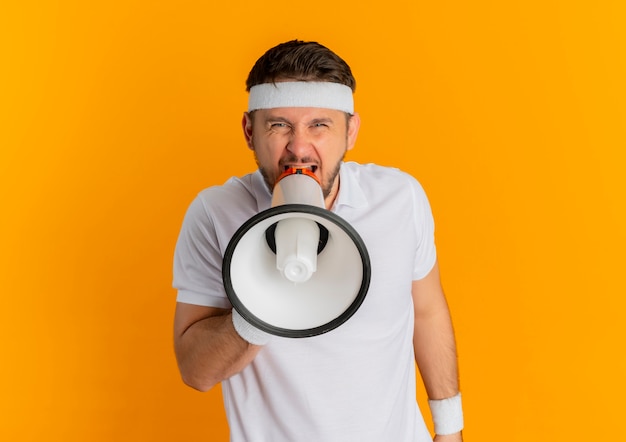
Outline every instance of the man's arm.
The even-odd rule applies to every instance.
[[[425,278],[413,282],[412,292],[415,314],[414,336],[413,341],[416,361],[424,383],[428,397],[432,400],[439,400],[453,397],[459,393],[457,358],[455,339],[449,310],[440,280],[438,264],[437,263]],[[455,434],[445,436],[437,435],[434,441],[447,441],[454,442],[463,440],[460,432]]]
[[[207,391],[220,382],[239,372],[253,360],[262,346],[253,345],[242,339],[235,329],[233,324],[231,311],[223,309],[193,305],[179,302],[176,307],[174,323],[174,345],[179,368],[183,381],[191,387],[201,391]]]

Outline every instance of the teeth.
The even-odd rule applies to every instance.
[[[306,169],[314,173],[317,169],[318,168],[316,165],[312,165],[303,167],[298,166],[286,165],[284,167],[284,171],[286,171],[292,167],[300,169]]]

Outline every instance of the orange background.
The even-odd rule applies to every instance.
[[[239,129],[245,103],[244,78],[256,58],[273,44],[293,38],[319,40],[349,61],[358,80],[356,102],[363,121],[360,138],[349,159],[398,166],[414,174],[427,189],[435,213],[441,267],[457,330],[467,426],[466,441],[529,441],[614,440],[621,434],[626,365],[624,346],[626,207],[626,9],[622,1],[387,1],[377,6],[323,0],[311,3],[115,1],[86,2],[68,1],[5,1],[0,8],[0,263],[2,359],[0,366],[0,439],[15,441],[105,441],[228,440],[219,388],[204,395],[182,386],[173,357],[171,324],[176,292],[170,287],[173,249],[185,208],[199,190],[255,168]]]

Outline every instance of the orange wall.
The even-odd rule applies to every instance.
[[[172,251],[184,211],[198,190],[255,167],[238,126],[247,101],[242,82],[255,59],[268,47],[290,38],[315,39],[333,48],[351,64],[358,80],[356,100],[364,125],[351,159],[399,166],[417,176],[428,191],[435,212],[441,267],[457,330],[467,422],[466,441],[554,441],[615,439],[622,416],[626,366],[624,343],[626,216],[626,104],[626,9],[622,1],[390,1],[372,8],[359,2],[265,3],[188,1],[174,2],[123,1],[89,2],[68,1],[8,2],[0,10],[0,263],[2,359],[0,366],[0,440],[51,441],[228,440],[219,390],[201,395],[181,385],[172,353],[171,324],[175,295],[170,286]]]

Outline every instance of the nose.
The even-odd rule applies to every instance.
[[[287,150],[295,156],[299,158],[303,158],[308,156],[312,148],[311,141],[307,135],[305,131],[298,129],[292,131],[287,147]]]

